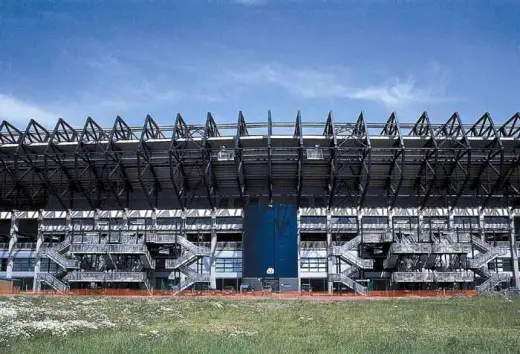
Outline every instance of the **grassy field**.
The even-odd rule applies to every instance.
[[[250,301],[171,299],[135,299],[90,297],[64,298],[18,296],[14,297],[0,297],[0,352],[13,353],[190,353],[252,353],[363,352],[367,353],[390,352],[496,352],[520,352],[520,299],[496,298],[467,298],[440,300],[398,300],[325,302],[276,300]]]

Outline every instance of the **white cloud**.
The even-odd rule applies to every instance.
[[[44,124],[53,124],[58,120],[59,116],[35,105],[31,103],[20,100],[12,96],[4,94],[0,94],[0,119],[6,120],[15,125],[20,129],[25,128],[23,125],[28,123],[30,119],[34,119]]]
[[[402,108],[413,103],[424,103],[452,101],[454,99],[443,96],[444,82],[437,82],[425,87],[418,86],[413,77],[403,80],[399,78],[392,78],[376,84],[363,85],[357,82],[349,69],[344,67],[326,68],[320,70],[307,68],[299,69],[288,68],[278,64],[264,64],[241,70],[233,69],[225,73],[224,77],[220,79],[230,85],[238,84],[247,87],[252,87],[264,85],[276,86],[304,99],[331,98],[340,98],[370,101],[379,103],[390,109]]]

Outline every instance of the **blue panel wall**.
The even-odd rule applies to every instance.
[[[286,278],[297,277],[298,273],[297,234],[297,213],[294,205],[281,204],[279,205],[275,205],[275,217],[274,221],[275,231],[275,273],[277,278]]]
[[[271,206],[265,205],[252,205],[245,208],[245,225],[243,241],[243,278],[286,277],[297,277],[297,227],[296,210],[295,206],[279,204]],[[270,268],[274,269],[274,274],[268,274],[267,271]]]

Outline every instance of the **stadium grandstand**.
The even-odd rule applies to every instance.
[[[519,113],[497,126],[487,112],[473,124],[464,124],[456,113],[440,124],[431,122],[425,111],[415,123],[400,123],[395,113],[380,123],[367,122],[363,114],[349,122],[334,119],[331,112],[320,122],[302,121],[300,112],[289,123],[272,120],[270,111],[263,122],[248,122],[240,111],[235,123],[218,124],[209,112],[205,124],[190,125],[178,114],[173,125],[160,126],[148,115],[141,127],[131,127],[119,116],[111,127],[104,127],[89,117],[79,130],[60,118],[54,127],[46,127],[32,119],[26,127],[17,127],[5,120],[0,124],[0,277],[20,280],[22,289],[62,291],[91,288],[170,289],[180,290],[198,287],[288,290],[349,291],[367,295],[371,290],[408,289],[475,289],[479,291],[519,286],[518,240],[520,231],[520,117]]]

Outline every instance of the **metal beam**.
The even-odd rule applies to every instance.
[[[328,200],[327,205],[329,209],[331,208],[333,203],[335,190],[337,185],[336,172],[335,168],[336,164],[337,141],[336,130],[334,123],[333,114],[330,110],[327,117],[325,128],[323,134],[323,135],[330,138],[330,156],[329,169],[328,196]]]
[[[483,205],[487,205],[492,196],[498,191],[504,192],[509,185],[510,179],[515,170],[520,164],[520,151],[516,151],[514,158],[505,170],[500,175],[497,179]],[[498,138],[501,142],[501,137],[517,139],[520,139],[520,113],[517,112],[507,121],[498,129]]]
[[[22,204],[18,204],[20,191],[25,197],[22,201],[29,202],[30,207],[34,207],[34,199],[32,195],[18,178],[18,172],[11,169],[5,160],[0,156],[0,161],[2,164],[4,170],[6,171],[15,186],[6,193],[2,193],[2,199],[6,201],[12,193],[16,193],[15,202],[14,201],[15,208],[21,208]],[[5,120],[0,125],[0,142],[3,144],[19,145],[22,140],[22,132]],[[13,162],[16,171],[17,166],[16,157]]]
[[[109,198],[104,182],[111,184],[103,174],[103,168],[100,175],[96,167],[96,162],[99,166],[99,161],[104,161],[105,150],[101,144],[109,144],[109,138],[107,134],[91,117],[87,117],[85,124],[80,134],[77,148],[75,152],[75,180],[83,180],[83,176],[88,172],[88,187],[85,189],[90,192],[91,200],[96,199],[95,207],[103,209],[102,203],[107,201]],[[110,185],[108,189],[122,210],[124,207],[119,196]],[[92,161],[92,155],[94,155],[94,161]]]
[[[471,145],[464,127],[461,121],[459,114],[455,112],[438,131],[436,135],[439,138],[438,143],[438,147],[449,153],[453,162],[448,166],[443,165],[447,177],[444,184],[445,194],[449,197],[454,195],[454,197],[449,205],[452,211],[455,208],[471,177]],[[466,166],[460,161],[466,156]],[[444,146],[447,144],[453,144],[456,146]],[[463,176],[459,176],[459,171],[461,171]]]
[[[29,169],[38,177],[42,184],[36,193],[38,193],[45,187],[46,191],[53,195],[65,211],[68,207],[60,194],[56,192],[54,188],[42,173],[41,171],[44,166],[40,166],[39,161],[43,156],[35,152],[30,146],[31,144],[38,143],[48,143],[50,136],[49,132],[42,126],[34,120],[31,119],[25,131],[23,132],[22,137],[16,150],[15,157],[16,160],[21,159],[25,164],[29,165]]]
[[[128,194],[133,189],[126,171],[122,157],[123,152],[116,144],[116,142],[138,140],[137,136],[133,132],[126,122],[119,116],[117,116],[109,136],[109,143],[105,149],[105,157],[107,172],[107,177],[111,187],[119,197],[125,193],[126,195],[124,207],[129,207],[129,198]]]
[[[236,167],[237,177],[236,179],[240,197],[243,208],[246,204],[245,198],[246,184],[244,170],[244,166],[242,156],[242,146],[240,138],[248,135],[247,126],[245,119],[241,110],[238,116],[237,129],[235,137],[235,150],[234,159]]]
[[[74,196],[74,191],[79,190],[91,208],[95,208],[90,198],[90,197],[79,180],[74,179],[68,168],[64,164],[62,157],[66,155],[58,145],[60,143],[77,143],[79,139],[77,132],[64,120],[60,118],[51,134],[44,154],[45,162],[45,175],[47,180],[52,181],[59,170],[61,172],[60,181],[61,186],[63,183],[62,177],[65,176],[68,184],[64,193],[69,192],[69,199],[68,208],[73,208]],[[54,167],[51,172],[50,161],[54,164]]]
[[[137,166],[139,183],[144,194],[149,204],[150,208],[158,208],[158,195],[161,189],[161,186],[154,166],[152,162],[152,157],[153,153],[150,147],[148,146],[147,141],[151,139],[164,139],[165,137],[156,123],[150,115],[147,115],[142,131],[137,150]],[[150,175],[153,179],[151,187],[148,178],[144,178]]]
[[[393,112],[387,121],[380,135],[394,137],[396,140],[393,146],[394,152],[390,165],[388,177],[386,183],[386,187],[390,208],[394,208],[398,196],[404,179],[405,157],[405,149],[404,140],[402,139],[401,130],[396,114]],[[397,170],[397,176],[393,175]]]
[[[206,121],[202,143],[200,148],[202,160],[205,164],[204,170],[202,175],[203,177],[203,181],[207,196],[210,208],[215,210],[215,179],[212,168],[212,151],[211,146],[209,143],[209,138],[212,137],[220,136],[217,125],[214,120],[212,114],[208,112]]]
[[[297,200],[296,205],[298,208],[300,207],[302,190],[303,186],[303,180],[304,150],[303,136],[301,118],[301,113],[298,109],[295,125],[294,137],[298,139],[298,151],[297,184],[296,188],[297,194]]]
[[[177,114],[176,118],[169,151],[169,157],[170,177],[174,191],[181,209],[186,210],[186,196],[188,188],[187,181],[183,166],[183,155],[181,155],[186,144],[186,139],[188,135],[188,129],[181,115]],[[177,181],[180,177],[180,183]]]
[[[371,165],[372,167],[371,152],[372,152],[368,129],[363,113],[361,112],[356,123],[354,130],[353,135],[358,137],[363,143],[363,147],[360,157],[359,155],[360,165],[358,175],[356,179],[356,183],[359,192],[358,205],[359,209],[363,208],[366,195],[367,194],[371,176]]]
[[[484,201],[481,205],[482,210],[486,207],[493,195],[493,182],[490,175],[494,175],[496,178],[495,183],[504,173],[504,148],[501,140],[490,114],[486,112],[472,127],[468,133],[473,136],[484,137],[488,139],[492,139],[490,143],[488,143],[483,151],[487,153],[487,156],[485,160],[480,166],[472,187],[477,191],[477,197],[483,197]],[[499,167],[497,168],[493,162],[498,155],[499,159]],[[487,172],[486,180],[483,180],[484,172]],[[483,190],[485,194],[479,194],[478,190]]]
[[[417,190],[419,199],[422,191],[424,193],[422,201],[419,203],[422,211],[425,208],[426,204],[437,179],[439,164],[438,165],[439,150],[431,124],[427,112],[423,112],[415,124],[409,134],[415,136],[427,137],[428,139],[424,146],[426,148],[419,172],[415,182],[415,189]],[[422,178],[424,174],[424,185]]]

